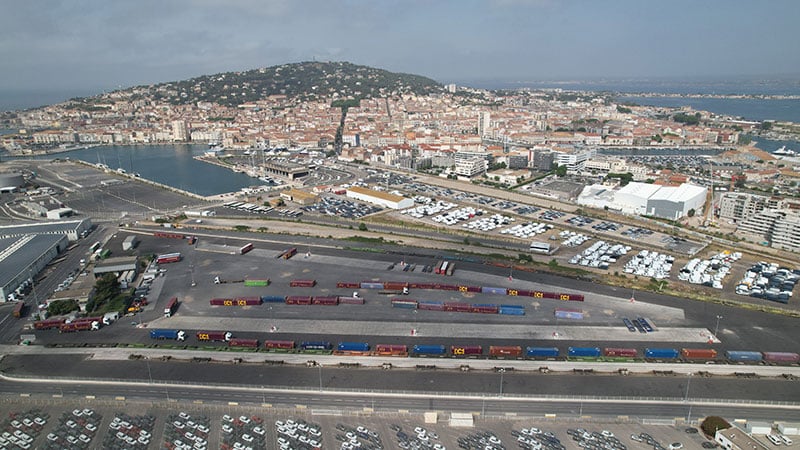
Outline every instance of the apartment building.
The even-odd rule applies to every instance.
[[[736,232],[756,240],[766,242],[774,248],[796,252],[800,252],[800,213],[791,210],[781,209],[765,209],[759,213],[751,216],[740,223]]]

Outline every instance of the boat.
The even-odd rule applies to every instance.
[[[787,149],[785,145],[780,148],[774,151],[773,153],[774,155],[787,156],[793,156],[797,153],[791,149]]]

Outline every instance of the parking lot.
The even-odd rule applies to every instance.
[[[483,417],[475,412],[473,427],[454,427],[449,424],[449,413],[439,412],[434,423],[427,422],[421,413],[366,413],[358,417],[345,415],[315,414],[309,411],[174,403],[168,408],[140,403],[126,403],[116,406],[84,400],[71,403],[65,398],[35,409],[27,408],[19,401],[4,404],[1,412],[5,418],[0,443],[4,448],[82,449],[87,448],[119,449],[154,448],[193,450],[216,448],[227,450],[264,449],[300,450],[325,449],[478,449],[553,449],[606,448],[620,449],[655,448],[669,449],[671,444],[680,443],[686,449],[697,449],[707,440],[694,427],[690,434],[685,426],[647,425],[625,420],[609,422],[575,418],[563,420],[528,417]]]

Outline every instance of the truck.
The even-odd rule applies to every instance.
[[[277,255],[278,260],[279,259],[283,259],[287,260],[289,259],[297,253],[297,249],[295,248],[291,248],[285,250]]]
[[[164,254],[156,256],[156,264],[162,264],[178,262],[182,259],[181,253],[170,253],[168,254]]]
[[[84,331],[89,330],[94,331],[100,329],[100,322],[96,321],[80,321],[78,322],[64,323],[60,325],[59,330],[61,333],[67,332]]]
[[[176,297],[172,297],[165,306],[164,311],[164,317],[167,318],[171,317],[175,312],[177,308],[178,304],[178,298]]]
[[[129,251],[135,248],[139,241],[137,236],[135,235],[130,235],[125,238],[125,239],[122,244],[122,250],[125,251]]]
[[[401,289],[384,289],[380,291],[379,290],[379,294],[386,295],[408,295],[409,293],[409,289],[408,287],[404,287]]]
[[[587,357],[592,358],[601,356],[601,349],[597,347],[568,347],[568,357]]]
[[[254,245],[252,243],[248,243],[239,249],[239,254],[243,255],[249,252],[254,249]]]
[[[412,355],[417,356],[440,356],[445,355],[447,351],[445,345],[414,345],[412,348]]]
[[[554,347],[526,347],[526,356],[532,358],[554,358],[558,357],[560,353],[558,348]]]
[[[42,320],[34,322],[34,328],[37,330],[46,330],[55,328],[59,328],[61,325],[65,323],[65,319],[62,318],[58,319],[50,319]]]
[[[109,313],[105,313],[102,319],[102,323],[106,326],[111,324],[115,321],[119,319],[119,312],[107,312]]]
[[[313,287],[317,284],[315,280],[301,280],[297,279],[299,280],[291,280],[290,283],[290,287]]]
[[[187,334],[183,331],[174,329],[154,329],[150,331],[150,335],[151,339],[155,339],[164,340],[168,339],[171,340],[184,341]]]
[[[217,341],[226,342],[232,339],[233,336],[231,332],[215,331],[201,331],[196,333],[197,340],[201,341],[205,341],[212,342]]]
[[[25,307],[25,303],[21,301],[14,306],[13,313],[13,317],[17,318],[21,318]]]
[[[670,360],[678,359],[679,353],[676,349],[666,348],[646,348],[644,354],[645,358],[649,359]]]

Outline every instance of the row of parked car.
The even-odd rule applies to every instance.
[[[21,413],[11,413],[7,419],[3,422],[2,426],[4,430],[0,436],[0,448],[18,448],[27,449],[31,448],[33,442],[40,433],[49,419],[49,415],[39,410],[36,409]]]

